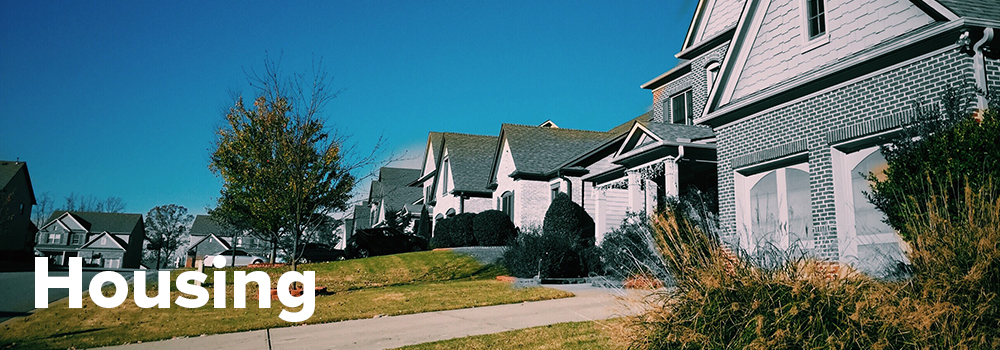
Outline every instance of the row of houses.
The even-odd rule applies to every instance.
[[[410,204],[427,206],[436,220],[463,212],[497,209],[507,212],[519,228],[539,226],[554,192],[566,192],[596,220],[598,240],[621,223],[627,212],[652,212],[668,197],[680,195],[692,187],[717,190],[723,241],[752,253],[796,248],[818,257],[854,265],[874,273],[903,258],[901,241],[863,195],[870,187],[864,175],[887,167],[877,145],[891,139],[922,108],[933,108],[949,86],[967,92],[1000,89],[1000,40],[993,39],[1000,24],[1000,4],[992,0],[700,0],[679,52],[677,65],[640,86],[651,92],[652,110],[604,132],[560,128],[550,120],[534,126],[501,124],[498,136],[432,132],[428,135],[423,165],[410,184],[421,191]],[[378,203],[372,200],[360,208],[365,226],[379,223]],[[986,98],[980,94],[970,107],[986,109]]]

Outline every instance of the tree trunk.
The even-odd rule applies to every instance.
[[[272,245],[271,253],[270,258],[270,263],[274,264],[276,260],[276,256],[277,252],[278,242],[276,238],[272,237],[271,241]]]

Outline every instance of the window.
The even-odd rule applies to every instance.
[[[671,97],[671,108],[672,122],[675,124],[691,124],[693,113],[692,91],[689,89]]]
[[[550,184],[550,201],[553,201],[556,197],[557,195],[560,191],[561,184],[559,182],[555,182],[555,183]]]
[[[82,242],[82,235],[78,234],[74,235],[71,235],[71,240],[72,244],[76,245],[77,244],[81,244]]]
[[[884,215],[867,200],[865,193],[871,191],[870,183],[867,178],[867,174],[872,173],[884,180],[884,171],[888,166],[887,161],[876,146],[853,151],[833,150],[835,171],[835,196],[837,204],[837,220],[838,228],[843,231],[840,243],[842,262],[849,263],[859,270],[878,276],[895,267],[896,263],[907,261],[901,247],[901,240],[892,228],[883,222]]]
[[[709,94],[714,86],[714,82],[717,76],[720,69],[720,65],[719,62],[714,61],[709,63],[706,67],[707,91]]]
[[[806,15],[809,40],[826,33],[825,22],[825,11],[824,0],[806,0]]]
[[[802,163],[744,176],[737,174],[741,183],[737,189],[739,227],[744,230],[749,250],[766,255],[772,251],[801,251],[808,248],[811,228],[811,205],[808,167],[806,163]]]
[[[50,233],[48,236],[47,243],[52,244],[58,244],[61,239],[61,234],[59,233]]]
[[[502,194],[500,198],[500,210],[505,213],[513,220],[514,216],[514,193],[511,191],[507,191]]]
[[[444,194],[448,193],[449,173],[449,159],[445,158],[443,162],[441,171],[442,171],[441,179],[442,193]]]

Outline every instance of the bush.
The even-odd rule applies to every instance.
[[[453,228],[452,230],[453,222],[453,218],[446,218],[436,222],[434,229],[434,235],[431,241],[431,246],[435,248],[443,248],[454,247]]]
[[[919,114],[915,123],[904,128],[900,136],[880,149],[890,167],[882,174],[869,174],[869,179],[873,184],[869,199],[887,218],[886,222],[895,229],[908,241],[914,240],[916,233],[907,229],[908,218],[913,215],[927,216],[927,212],[921,208],[933,193],[946,194],[952,199],[947,204],[949,218],[963,218],[964,202],[963,189],[966,182],[973,188],[981,188],[991,179],[1000,179],[1000,122],[996,113],[1000,101],[991,98],[991,112],[983,113],[981,124],[969,111],[969,103],[975,96],[962,96],[953,89],[947,89],[943,96],[942,110],[924,110]],[[951,179],[946,182],[938,182],[937,179]],[[929,179],[935,179],[933,186]]]
[[[432,237],[432,225],[428,210],[426,206],[422,206],[421,213],[417,223],[416,235],[424,238],[430,241]]]
[[[452,222],[451,230],[453,247],[459,247],[476,246],[477,244],[475,239],[473,221],[477,214],[471,213],[463,213],[451,218]]]
[[[618,228],[606,234],[600,246],[601,258],[606,276],[622,280],[638,275],[651,276],[662,281],[666,281],[669,277],[662,259],[658,255],[653,244],[652,231],[648,217],[643,214],[634,214],[630,213]]]
[[[505,252],[502,263],[516,276],[526,278],[538,275],[543,278],[566,278],[587,276],[592,272],[600,272],[600,252],[594,245],[594,221],[578,204],[572,202],[567,195],[560,193],[553,201],[546,213],[542,233],[538,235],[537,230],[527,230],[518,236]]]
[[[558,192],[545,213],[543,224],[543,233],[562,235],[568,239],[578,241],[582,244],[593,246],[595,238],[595,225],[594,221],[581,206],[572,201],[566,193]]]
[[[489,210],[478,213],[473,220],[473,230],[475,238],[479,245],[484,246],[500,246],[509,244],[516,237],[517,233],[516,228],[507,214],[497,210]]]

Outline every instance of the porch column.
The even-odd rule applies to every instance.
[[[593,190],[593,198],[595,209],[595,223],[596,227],[595,234],[595,244],[599,245],[603,240],[605,234],[606,220],[604,211],[605,211],[604,197],[605,191],[595,186]]]
[[[642,192],[642,183],[641,175],[638,170],[626,170],[628,183],[629,204],[628,211],[631,212],[638,212],[644,209],[644,196]]]
[[[678,163],[676,162],[674,157],[668,157],[663,161],[664,169],[664,192],[667,197],[679,197],[679,176]]]
[[[651,217],[655,212],[657,208],[657,197],[656,199],[659,185],[652,179],[648,178],[643,180],[644,184],[644,210],[647,215]]]

